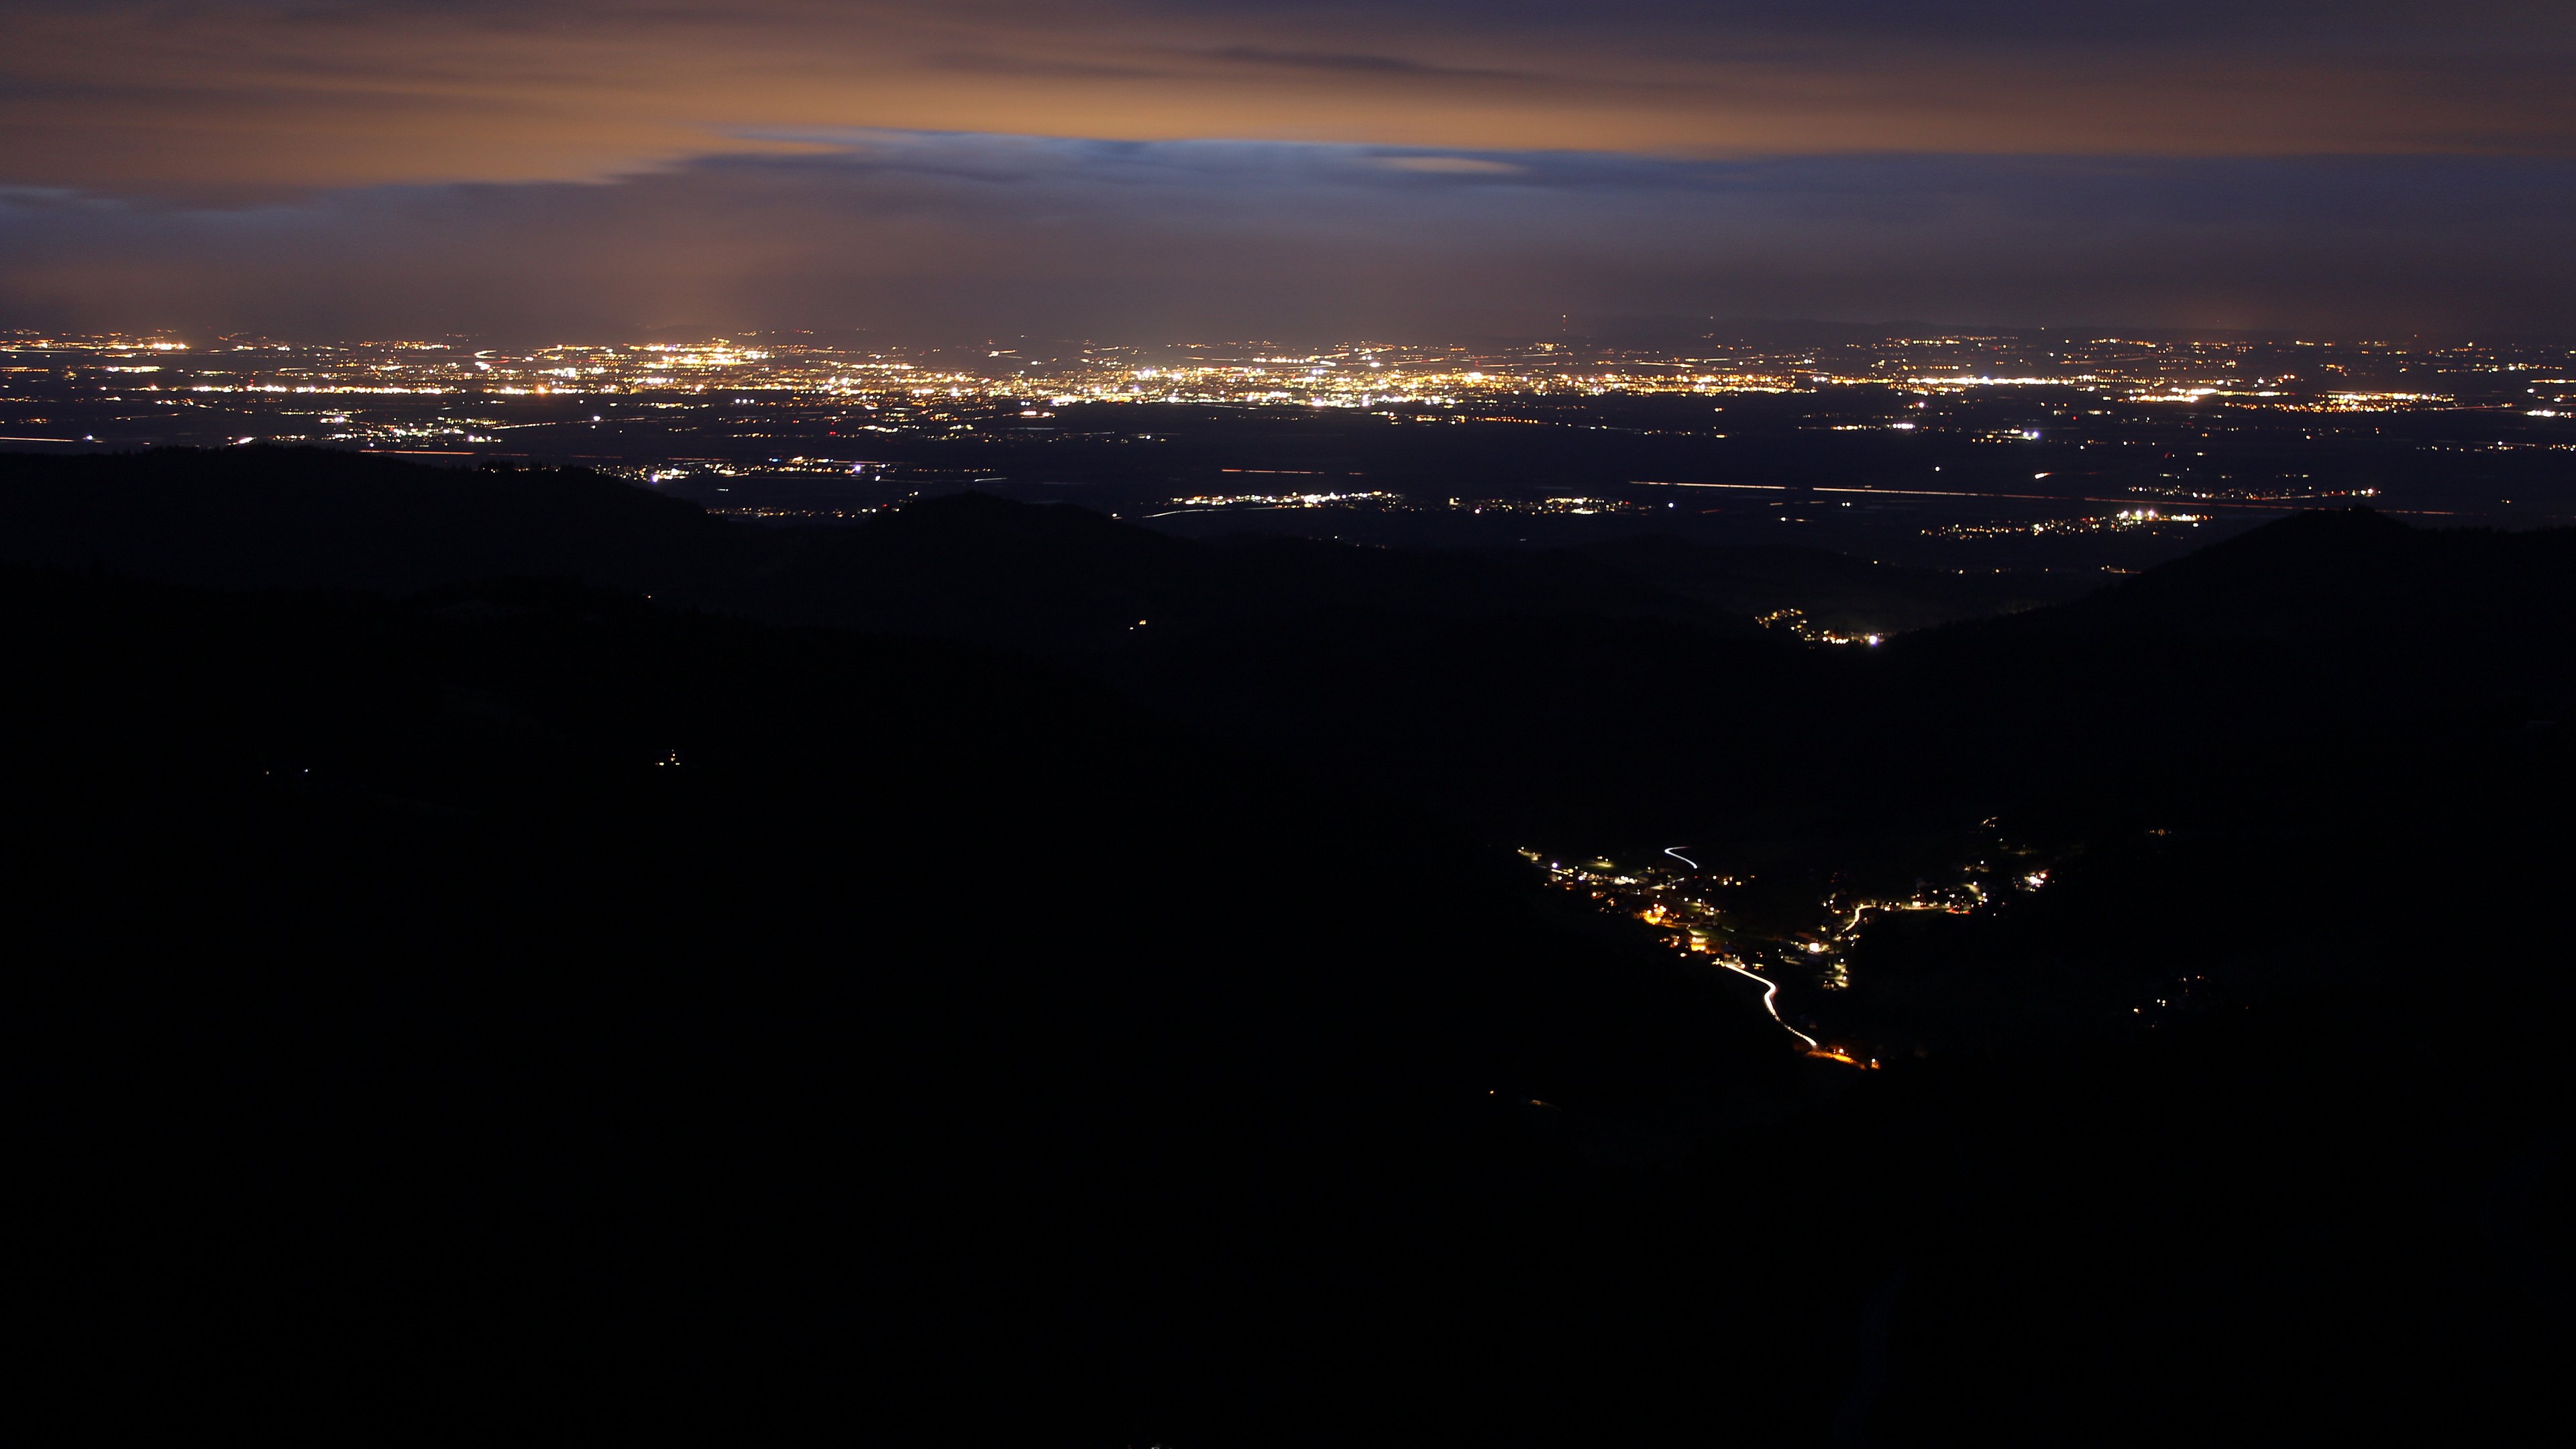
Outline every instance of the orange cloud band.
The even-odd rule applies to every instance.
[[[224,192],[398,183],[605,178],[708,154],[791,144],[745,137],[858,127],[1156,140],[1212,137],[1344,141],[1466,149],[1558,149],[1698,155],[1905,151],[2173,155],[2469,152],[2566,155],[2576,148],[2567,23],[2525,27],[2520,44],[2356,45],[2291,31],[2209,37],[2181,24],[2155,41],[1866,27],[1792,33],[1689,19],[1695,7],[1614,6],[1597,25],[1539,24],[1420,4],[1373,12],[1188,4],[1090,5],[1081,13],[1011,3],[829,5],[783,0],[710,7],[575,0],[503,6],[461,0],[441,5],[17,5],[0,73],[0,183],[130,192]]]

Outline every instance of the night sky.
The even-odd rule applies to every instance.
[[[1477,0],[1129,0],[1041,5],[1020,0],[272,0],[0,0],[0,326],[237,328],[305,338],[462,331],[541,340],[763,327],[871,328],[918,341],[991,333],[1112,338],[1446,336],[1647,328],[1709,318],[2555,336],[2576,328],[2576,7],[2559,0],[2237,0],[2095,7],[2027,0],[1823,0],[1819,3]]]

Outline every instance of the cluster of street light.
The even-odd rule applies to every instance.
[[[1945,881],[1918,880],[1914,890],[1902,896],[1839,891],[1819,899],[1809,920],[1788,926],[1730,904],[1728,898],[1752,885],[1754,877],[1704,868],[1678,846],[1662,853],[1673,862],[1623,863],[1604,856],[1569,862],[1526,847],[1518,853],[1542,870],[1549,887],[1583,897],[1604,913],[1633,919],[1655,930],[1669,949],[1763,983],[1765,1008],[1804,1043],[1809,1055],[1872,1066],[1864,1050],[1831,1043],[1807,1029],[1826,1030],[1815,1008],[1832,993],[1850,987],[1849,956],[1875,917],[1920,912],[1975,914],[2007,895],[2039,892],[2052,884],[2051,868],[2029,863],[2034,851],[1996,841],[1995,854],[2022,858],[2022,866],[2000,874],[1989,860],[1961,864]],[[1786,982],[1816,996],[1781,1007],[1780,987]]]

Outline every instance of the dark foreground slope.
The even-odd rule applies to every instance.
[[[403,591],[496,576],[565,577],[778,622],[889,629],[1059,649],[1125,648],[1139,619],[1176,633],[1332,610],[1429,617],[1553,613],[1683,621],[1714,632],[1750,635],[1754,616],[1795,607],[1834,627],[1915,627],[2027,607],[2031,600],[1983,582],[1884,567],[1811,550],[1700,547],[1651,538],[1526,557],[1365,548],[1298,539],[1242,538],[1211,547],[1121,525],[1079,508],[1035,508],[973,494],[931,499],[840,529],[774,530],[724,523],[683,502],[578,470],[445,469],[341,452],[266,447],[121,455],[0,455],[0,560],[214,586],[317,586]]]
[[[2039,1007],[2098,991],[2097,1005],[2124,1012],[2179,988],[2274,992],[2367,981],[2431,1011],[2487,1009],[2508,994],[2551,984],[2566,925],[2559,897],[2571,850],[2561,823],[2576,804],[2576,532],[2419,531],[2368,513],[2304,515],[2215,547],[2072,606],[1924,635],[1886,651],[1868,684],[1909,718],[1908,780],[1916,798],[1995,812],[2064,861],[2049,892],[1974,919],[1918,917],[1877,934],[1855,1003],[1885,995],[1882,1008],[2031,1031]]]
[[[766,530],[714,519],[693,505],[579,470],[442,469],[319,449],[246,448],[64,457],[0,454],[0,560],[198,585],[349,588],[398,593],[493,577],[562,577],[771,622],[891,630],[1063,651],[1128,648],[1140,619],[1171,634],[1336,608],[1441,616],[1576,610],[1621,617],[1683,618],[1720,631],[1752,632],[1748,617],[1666,594],[1619,571],[1564,554],[1523,561],[1265,539],[1212,548],[1117,524],[1082,509],[1029,507],[974,494],[930,499],[844,529]]]
[[[1847,634],[1897,634],[1972,618],[2017,612],[2071,599],[2090,591],[2091,584],[2061,575],[1988,576],[1946,573],[1855,558],[1816,548],[1704,545],[1665,535],[1644,535],[1584,547],[1582,554],[1661,590],[1747,618],[1794,606],[1814,626]]]
[[[2249,1436],[2529,1439],[2566,1345],[2571,1173],[2553,1063],[2566,1018],[2566,538],[2429,533],[2344,514],[2268,529],[2082,603],[1861,650],[1801,649],[1708,625],[1669,600],[1451,561],[1324,551],[1246,565],[1071,513],[966,502],[876,532],[784,543],[554,474],[508,478],[471,529],[432,527],[456,497],[311,498],[338,533],[297,542],[247,453],[241,500],[195,496],[196,536],[13,531],[0,544],[70,566],[0,575],[12,709],[0,717],[13,1131],[34,1262],[20,1278],[53,1438],[235,1423],[278,1437],[512,1438],[627,1431],[896,1443],[2165,1443]],[[1666,954],[1645,927],[1537,894],[1504,848],[1529,831],[1808,852],[1996,817],[2061,852],[2051,890],[1977,916],[1929,915],[1863,941],[1841,1013],[1887,1064],[1869,1073],[1796,1056],[1747,981]],[[913,636],[788,627],[668,606],[692,590],[817,621],[928,607]],[[2223,986],[2146,1022],[2127,993],[2185,975]],[[1179,627],[1129,636],[1130,587]],[[410,559],[376,590],[351,560]]]
[[[266,447],[73,456],[0,455],[0,560],[43,567],[106,570],[123,576],[216,587],[338,587],[406,593],[469,579],[514,576],[566,577],[629,590],[679,592],[706,587],[752,560],[752,540],[693,506],[587,472],[442,469],[346,453]]]
[[[1763,1364],[1832,1328],[1745,1282],[1718,1245],[1624,1267],[1598,1164],[1673,1162],[1811,1092],[1749,990],[1556,925],[1454,842],[1351,801],[1323,803],[1182,740],[1069,675],[954,646],[783,631],[669,614],[565,585],[437,594],[408,601],[195,592],[23,572],[6,577],[8,717],[10,1029],[17,1135],[47,1262],[21,1289],[46,1320],[46,1373],[82,1387],[68,1425],[170,1414],[369,1437],[485,1435],[522,1424],[705,1414],[702,1432],[815,1413],[856,1438],[1110,1442],[1145,1433],[1294,1441],[1358,1419],[1401,1379],[1421,1412],[1562,1413],[1508,1387],[1514,1365],[1609,1380],[1671,1368],[1663,1337],[1720,1301]],[[1624,1323],[1594,1347],[1544,1347],[1550,1323]]]

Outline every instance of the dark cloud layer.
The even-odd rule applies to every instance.
[[[725,150],[747,128],[878,127],[1157,140],[1231,138],[1716,155],[1904,151],[2109,154],[2576,153],[2576,9],[2558,0],[2178,0],[2153,6],[2005,0],[1816,0],[1798,5],[1738,0],[1264,0],[727,0],[1,0],[0,181],[169,194],[401,182],[595,178]]]
[[[710,157],[614,182],[357,188],[251,207],[211,208],[22,190],[0,199],[0,314],[38,324],[250,328],[303,335],[483,330],[527,339],[629,336],[653,327],[862,326],[910,337],[1036,333],[1101,337],[1415,335],[1552,330],[1556,316],[1772,316],[1977,323],[2211,326],[2377,332],[2576,331],[2576,280],[2563,265],[2564,239],[2576,231],[2576,162],[2539,158],[2032,158],[1880,155],[1715,162],[1556,152],[1468,153],[1315,144],[1086,142],[974,135],[805,133],[785,139],[831,151]]]
[[[0,322],[235,325],[298,332],[782,324],[1101,333],[1520,328],[1568,311],[2362,327],[2565,325],[2576,114],[2576,4],[2545,0],[2174,0],[2151,7],[2040,0],[1086,0],[0,0]]]

